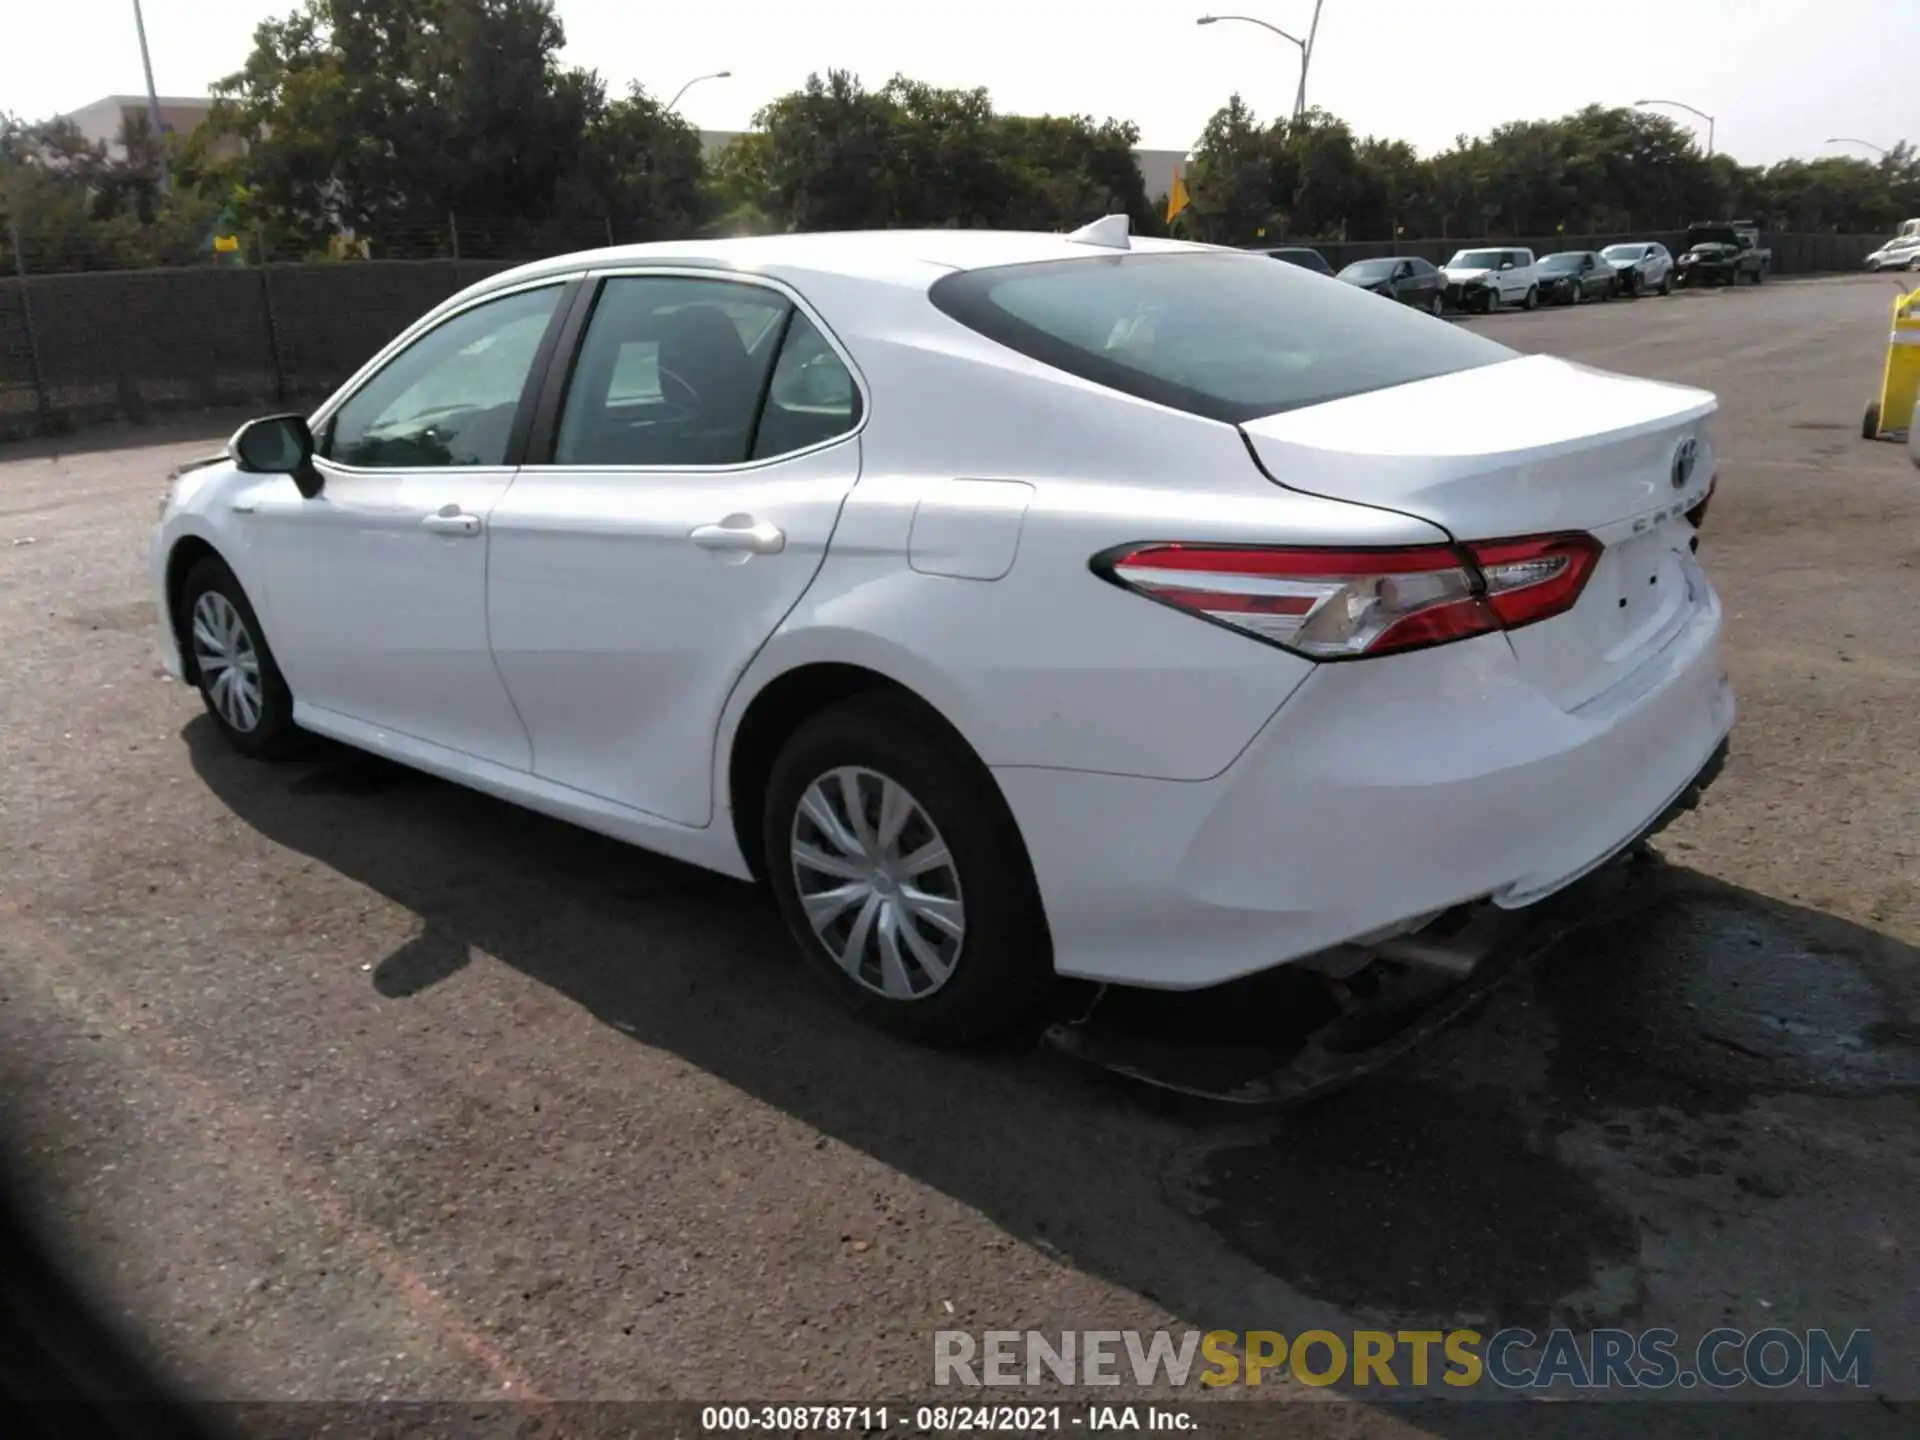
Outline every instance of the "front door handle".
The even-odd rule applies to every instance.
[[[778,553],[784,549],[786,537],[781,529],[767,522],[755,522],[751,514],[738,513],[728,516],[719,523],[698,526],[689,533],[694,544],[704,549],[761,555]]]
[[[454,536],[471,536],[479,534],[483,524],[478,516],[462,512],[456,506],[449,504],[436,513],[425,517],[421,523],[423,528],[433,533]]]

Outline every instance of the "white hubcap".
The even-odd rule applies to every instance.
[[[259,725],[262,712],[262,689],[259,659],[252,637],[237,610],[223,594],[207,590],[195,602],[191,616],[193,654],[202,685],[218,716],[234,730],[249,734]]]
[[[964,907],[956,865],[940,832],[906,788],[871,769],[844,767],[822,774],[803,793],[791,829],[790,860],[800,901],[817,938],[846,973],[868,989],[894,1000],[921,1000],[940,988],[953,975],[965,935]]]

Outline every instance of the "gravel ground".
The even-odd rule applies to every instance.
[[[1920,479],[1901,448],[1860,441],[1857,416],[1878,379],[1890,285],[1848,278],[1470,321],[1512,345],[1718,390],[1724,469],[1703,550],[1729,608],[1728,660],[1742,707],[1731,765],[1700,811],[1671,829],[1630,903],[1578,934],[1389,1074],[1282,1116],[1163,1102],[1047,1051],[960,1057],[910,1049],[847,1023],[796,966],[761,894],[338,749],[280,768],[225,753],[192,694],[158,677],[143,555],[165,472],[230,423],[0,450],[0,1096],[31,1183],[75,1268],[194,1395],[241,1400],[874,1398],[928,1393],[933,1330],[1624,1325],[1871,1328],[1877,1415],[1910,1424],[1920,1393],[1920,1106],[1920,706]],[[1291,1429],[1315,1435],[1485,1434],[1487,1406],[1456,1418],[1286,1385]]]

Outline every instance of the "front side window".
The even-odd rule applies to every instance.
[[[556,284],[483,303],[453,316],[408,346],[340,406],[331,420],[327,456],[340,464],[371,469],[504,466],[514,417],[537,351],[563,288]]]
[[[1041,363],[1114,390],[1209,418],[1233,423],[1511,359],[1517,352],[1462,327],[1439,326],[1407,307],[1379,305],[1377,297],[1350,285],[1327,286],[1285,267],[1234,254],[1134,254],[1001,266],[951,274],[936,281],[929,292],[934,305],[960,323]]]

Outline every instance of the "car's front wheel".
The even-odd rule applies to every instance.
[[[1432,296],[1427,307],[1429,314],[1436,318],[1443,317],[1444,306],[1442,294],[1436,292]]]
[[[776,761],[768,786],[762,828],[764,867],[789,929],[812,965],[856,1012],[895,1031],[939,1045],[992,1039],[1028,1021],[1054,983],[1051,950],[1038,892],[1017,828],[992,776],[975,756],[919,705],[903,696],[860,696],[815,715],[791,737]]]
[[[258,618],[242,586],[226,564],[210,554],[192,565],[176,598],[176,631],[180,638],[185,676],[199,689],[207,710],[227,741],[244,754],[263,759],[279,758],[296,748],[299,736],[293,722],[291,694],[272,655]]]

